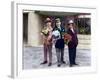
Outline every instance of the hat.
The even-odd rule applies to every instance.
[[[75,22],[73,20],[69,20],[68,24],[71,24]]]
[[[50,22],[52,22],[50,18],[46,18],[45,23]]]
[[[60,18],[54,19],[56,20],[56,22],[60,22]]]

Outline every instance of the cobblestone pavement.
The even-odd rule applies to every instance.
[[[30,47],[26,46],[28,47],[24,47],[23,52],[23,59],[22,57],[23,61],[23,69],[30,69],[45,68],[56,68],[57,67],[57,63],[56,59],[57,61],[56,57],[55,48],[53,48],[52,53],[53,51],[52,65],[53,66],[48,67],[48,64],[42,65],[39,64],[42,62],[43,62],[43,47]],[[77,49],[76,63],[80,64],[76,67],[90,66],[91,64],[91,53],[90,49]],[[64,58],[65,62],[66,60],[66,64],[62,64],[61,67],[69,67],[68,49],[66,48],[65,47]]]

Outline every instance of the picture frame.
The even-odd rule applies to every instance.
[[[78,73],[76,74],[81,73],[89,73],[96,72],[97,66],[96,60],[97,61],[95,50],[95,46],[94,48],[95,42],[94,43],[95,39],[94,36],[95,29],[94,29],[96,25],[96,8],[94,7],[75,6],[70,5],[66,6],[60,5],[61,6],[57,5],[45,5],[29,3],[12,2],[11,7],[12,10],[11,11],[12,20],[11,21],[12,31],[11,29],[12,33],[12,45],[11,62],[11,76],[14,78],[23,77],[21,78],[26,77],[24,78],[29,77],[29,78],[32,77],[40,77],[47,76],[64,75],[73,74]],[[22,36],[23,30],[23,26],[22,28],[23,24],[23,10],[31,10],[29,11],[35,10],[40,11],[38,10],[44,11],[48,11],[65,12],[75,12],[82,13],[80,12],[90,13],[91,15],[91,66],[81,67],[77,67],[69,68],[71,67],[64,68],[60,68],[44,69],[30,69],[28,70],[22,69],[23,64],[21,63],[23,63],[22,58],[23,54],[22,56],[23,48],[23,34]]]

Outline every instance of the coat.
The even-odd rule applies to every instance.
[[[72,39],[71,40],[68,44],[69,49],[70,48],[74,48],[77,47],[78,43],[77,32],[75,29],[73,33],[72,30],[68,29],[67,32],[67,33],[71,35]]]
[[[55,29],[59,31],[60,33],[61,38],[57,40],[55,44],[55,48],[59,48],[60,49],[64,48],[64,40],[62,36],[64,34],[61,34],[65,32],[65,28],[64,27],[60,27],[62,28],[60,29],[56,27]]]

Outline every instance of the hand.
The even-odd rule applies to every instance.
[[[56,39],[53,39],[53,43],[55,44],[56,43]]]

